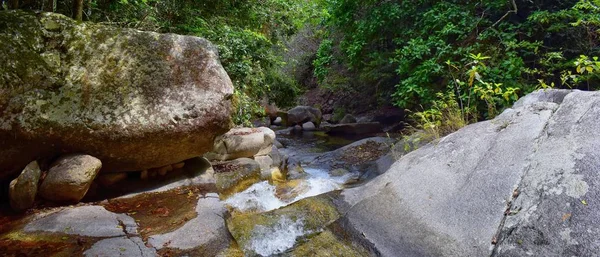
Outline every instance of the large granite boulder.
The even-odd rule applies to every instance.
[[[214,144],[212,151],[206,154],[205,157],[210,160],[219,160],[223,161],[228,160],[233,160],[239,158],[251,158],[256,155],[261,156],[268,155],[271,151],[273,145],[275,141],[276,135],[274,131],[265,127],[260,127],[258,128],[235,128],[216,138]]]
[[[322,114],[320,110],[316,108],[308,106],[298,106],[292,109],[287,112],[287,116],[286,125],[289,126],[301,125],[307,122],[312,122],[318,127],[322,120]]]
[[[34,159],[51,158],[63,153],[86,153],[101,159],[106,171],[129,171],[160,167],[202,155],[211,149],[215,137],[226,132],[230,127],[232,83],[219,61],[217,50],[210,42],[201,38],[139,31],[78,22],[59,14],[16,11],[5,11],[0,13],[0,125],[0,180],[14,175]]]
[[[363,186],[345,190],[342,194],[347,210],[342,222],[347,230],[371,243],[382,256],[596,256],[600,249],[600,243],[597,236],[600,231],[600,171],[600,156],[597,149],[600,144],[600,92],[589,92],[558,90],[536,91],[525,97],[493,120],[473,124],[443,138],[438,142],[427,145],[402,157],[385,173]]]

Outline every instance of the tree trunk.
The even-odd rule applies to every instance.
[[[43,11],[50,12],[56,12],[56,8],[57,2],[56,0],[44,0],[44,6]]]
[[[8,8],[11,9],[18,9],[19,7],[19,1],[17,0],[9,0],[8,3]]]
[[[83,0],[73,0],[73,18],[78,21],[82,21],[83,15]]]

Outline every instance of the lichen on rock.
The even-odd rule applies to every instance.
[[[4,147],[0,152],[0,179],[10,176],[36,158],[51,158],[57,155],[56,151],[88,153],[101,159],[107,171],[131,171],[163,166],[201,155],[210,150],[215,137],[227,131],[231,125],[231,97],[233,93],[232,83],[219,61],[217,49],[209,42],[202,38],[124,29],[88,23],[78,23],[63,15],[52,13],[37,13],[18,11],[0,12],[0,80],[0,142]]]

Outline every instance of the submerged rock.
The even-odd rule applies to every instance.
[[[370,122],[368,123],[356,123],[342,124],[330,125],[322,128],[329,134],[334,135],[358,135],[371,134],[383,132],[383,127],[380,123],[376,122]]]
[[[40,168],[36,160],[27,165],[20,175],[10,183],[9,190],[10,204],[13,209],[17,211],[23,211],[33,206],[38,189],[38,183],[40,178],[41,172]]]
[[[437,143],[427,145],[402,157],[385,173],[363,186],[344,190],[342,199],[350,207],[344,216],[350,229],[371,243],[384,256],[595,256],[600,248],[596,233],[600,230],[600,205],[596,204],[600,193],[598,168],[600,164],[597,148],[600,143],[600,92],[589,92],[558,90],[536,91],[525,97],[493,120],[473,124],[443,138]]]
[[[59,14],[16,11],[2,11],[0,15],[0,74],[0,144],[0,180],[13,175],[34,159],[54,157],[60,153],[86,153],[101,159],[107,171],[132,171],[164,166],[202,155],[211,149],[215,137],[227,131],[231,125],[231,97],[233,93],[232,83],[219,62],[217,49],[206,40],[196,37],[154,33],[78,22]]]
[[[70,155],[59,158],[52,166],[40,187],[40,196],[48,200],[60,202],[78,202],[84,197],[102,166],[102,162],[93,156],[85,155]]]

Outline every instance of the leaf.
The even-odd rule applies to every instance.
[[[587,201],[585,200],[581,200],[581,203],[586,206],[588,205]]]
[[[562,216],[562,221],[564,222],[572,216],[572,215],[571,213],[567,213]]]

